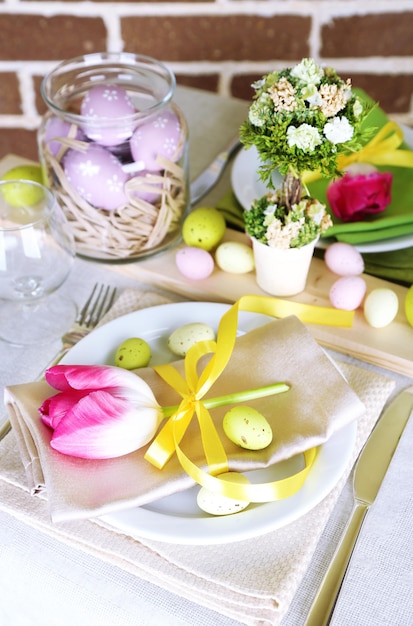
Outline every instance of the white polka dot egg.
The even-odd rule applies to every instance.
[[[97,85],[88,91],[83,98],[81,105],[81,115],[88,119],[83,128],[86,135],[93,141],[104,146],[116,146],[128,140],[132,135],[136,122],[131,119],[136,110],[128,94],[122,87],[115,85]]]
[[[82,152],[72,149],[68,150],[64,158],[64,171],[69,182],[81,197],[95,207],[111,211],[115,210],[122,205],[128,203],[124,191],[124,185],[128,177],[117,158],[103,147],[96,144],[90,144],[86,152]]]
[[[159,171],[165,168],[158,160],[158,156],[164,157],[169,160],[175,162],[181,157],[181,151],[179,146],[181,131],[181,127],[179,119],[175,112],[168,110],[154,116],[149,120],[139,125],[134,132],[130,142],[130,148],[134,161],[141,164],[142,169],[150,171]]]

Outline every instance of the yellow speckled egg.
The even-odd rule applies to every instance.
[[[259,412],[255,409],[247,406],[239,405],[229,410],[225,415],[223,421],[223,428],[226,435],[233,443],[243,448],[251,450],[260,450],[266,448],[272,441],[273,435],[271,427],[266,418]]]
[[[364,315],[368,323],[373,327],[378,328],[382,328],[388,325],[393,321],[397,314],[399,304],[397,295],[393,290],[386,288],[379,288],[371,291],[367,296],[364,303]]]
[[[198,322],[186,324],[174,330],[168,339],[168,347],[175,355],[184,357],[192,345],[200,341],[211,340],[215,340],[215,332],[212,327],[204,323]]]
[[[115,355],[115,365],[124,369],[130,370],[148,366],[151,356],[151,351],[150,347],[146,341],[140,338],[129,338],[121,343],[118,348]]]
[[[185,218],[182,229],[182,234],[184,241],[187,246],[194,246],[209,251],[219,244],[225,234],[226,224],[224,217],[217,209],[210,207],[201,207],[194,210]]]
[[[215,260],[219,268],[224,271],[229,273],[242,274],[252,271],[255,267],[253,251],[251,247],[241,242],[224,242],[219,245],[215,253]]]
[[[199,491],[197,497],[197,503],[201,510],[212,515],[228,515],[237,513],[243,510],[249,505],[249,501],[238,500],[214,493],[203,486]],[[244,475],[234,472],[226,472],[218,476],[219,479],[228,480],[238,483],[248,484],[249,480]]]

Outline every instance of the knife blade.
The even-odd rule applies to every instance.
[[[385,410],[371,433],[360,454],[354,470],[353,481],[354,503],[351,515],[339,544],[314,600],[307,618],[306,626],[325,626],[330,620],[344,576],[365,517],[376,497],[413,408],[413,386],[399,393]]]
[[[216,157],[212,162],[190,185],[190,200],[192,206],[198,202],[201,198],[205,196],[208,192],[218,181],[222,174],[224,169],[227,164],[230,157],[241,144],[238,136],[235,136],[230,142]]]

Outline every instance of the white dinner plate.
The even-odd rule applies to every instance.
[[[244,209],[248,210],[255,199],[265,195],[267,188],[265,184],[260,180],[257,172],[260,164],[257,149],[253,146],[247,150],[243,148],[238,152],[234,160],[231,175],[232,188],[237,199]],[[413,233],[384,240],[353,245],[361,252],[368,253],[383,252],[407,248],[413,246]],[[402,125],[405,140],[409,146],[413,149],[413,129]],[[318,248],[324,249],[336,239],[320,238],[316,244]],[[275,186],[281,182],[281,177],[277,172],[273,178]]]
[[[252,504],[245,510],[234,515],[216,517],[205,514],[196,505],[197,486],[186,491],[163,498],[147,505],[105,515],[101,519],[134,538],[143,538],[185,544],[216,544],[242,540],[264,534],[288,524],[303,515],[315,506],[330,492],[342,475],[349,461],[355,441],[356,423],[352,422],[333,436],[321,447],[304,485],[296,494],[284,500],[262,504]],[[113,364],[117,346],[124,340],[133,336],[140,336],[150,344],[152,352],[151,365],[166,363],[175,359],[167,347],[167,338],[174,329],[186,323],[203,322],[217,329],[220,319],[229,306],[224,304],[192,302],[167,304],[140,310],[118,318],[93,331],[72,348],[60,362],[66,364]],[[298,456],[269,468],[247,472],[251,482],[266,482],[284,477],[303,468],[303,455]],[[238,334],[243,334],[269,321],[268,316],[240,311],[238,329]]]

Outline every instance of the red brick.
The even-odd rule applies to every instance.
[[[101,18],[77,17],[62,15],[47,18],[37,15],[10,15],[2,14],[0,18],[0,59],[5,60],[48,60],[53,59],[60,60],[92,52],[106,50],[106,28]]]
[[[129,17],[121,19],[121,31],[125,49],[131,52],[145,54],[170,61],[218,61],[237,60],[298,59],[309,54],[308,42],[311,25],[311,18],[298,16],[284,16],[262,17],[249,15],[212,16],[202,15],[200,16],[168,17]]]
[[[413,93],[413,74],[386,75],[377,75],[358,73],[351,75],[353,85],[362,89],[376,101],[379,102],[380,106],[388,113],[408,113],[410,110],[410,106]]]
[[[235,75],[231,82],[231,96],[245,100],[251,100],[254,94],[254,90],[251,86],[254,82],[261,78],[265,73],[258,73],[260,74],[255,74]]]
[[[39,160],[37,145],[37,133],[38,132],[19,128],[2,128],[0,131],[0,159],[11,153],[16,154],[24,158],[30,159],[35,161]]]
[[[0,115],[19,115],[22,113],[20,92],[18,80],[16,74],[9,72],[11,73],[0,73]]]
[[[408,56],[413,55],[413,12],[402,12],[398,13],[386,13],[337,18],[322,27],[321,34],[321,56],[332,58],[336,57],[399,56]]]
[[[219,74],[209,74],[205,75],[201,74],[193,75],[182,75],[176,74],[177,85],[195,88],[215,93],[218,91],[219,79]]]

